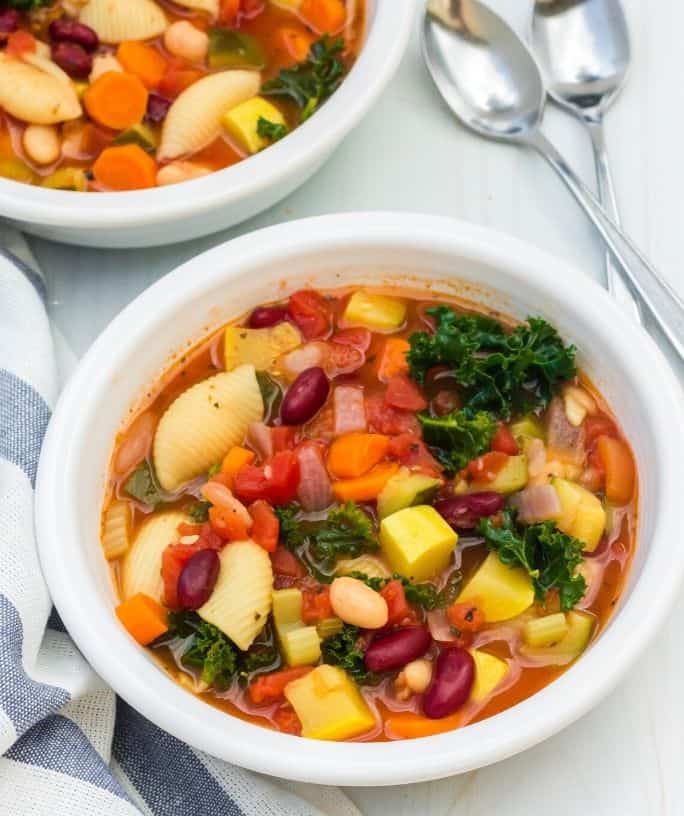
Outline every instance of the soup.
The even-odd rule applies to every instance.
[[[67,0],[36,0],[32,3],[10,0],[0,6],[0,176],[53,189],[85,191],[126,191],[166,185],[201,177],[239,162],[278,141],[311,116],[337,90],[354,61],[361,44],[364,20],[362,0],[225,0]]]
[[[600,633],[619,597],[635,546],[637,478],[631,449],[603,398],[576,367],[575,350],[541,317],[516,324],[454,300],[416,292],[356,288],[323,292],[303,290],[278,303],[264,305],[215,334],[167,372],[115,444],[101,537],[117,583],[119,620],[187,690],[233,715],[287,733],[328,740],[391,740],[425,736],[461,727],[521,702],[565,671]]]

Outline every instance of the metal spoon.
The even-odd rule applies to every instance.
[[[547,93],[561,106],[579,118],[587,127],[593,146],[600,200],[606,212],[619,227],[620,221],[604,136],[603,116],[622,88],[630,62],[631,52],[627,23],[619,0],[576,0],[572,3],[536,0],[531,23],[531,42],[545,78]],[[609,291],[622,307],[637,321],[641,320],[639,305],[632,292],[624,283],[615,267],[612,256],[609,251],[606,256],[606,278]]]
[[[609,217],[597,200],[571,169],[563,157],[539,130],[544,108],[545,90],[540,70],[524,43],[504,21],[477,0],[429,0],[422,33],[424,57],[430,72],[444,99],[462,123],[484,137],[535,148],[558,173],[603,237],[619,265],[680,357],[684,360],[684,302]]]

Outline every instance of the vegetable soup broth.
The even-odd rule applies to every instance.
[[[278,141],[307,118],[335,91],[355,60],[363,40],[365,12],[363,1],[309,0],[290,4],[273,0],[206,0],[206,11],[193,10],[194,0],[176,4],[159,0],[143,0],[162,12],[161,22],[120,25],[121,33],[109,33],[110,26],[91,10],[107,0],[52,3],[36,0],[28,11],[23,0],[0,2],[0,91],[0,176],[56,189],[103,191],[139,189],[192,179],[234,164]],[[20,99],[23,84],[39,82],[45,104],[24,105]],[[2,69],[18,67],[23,73],[3,88]],[[140,101],[123,111],[113,110],[117,95]],[[219,87],[207,87],[206,78],[220,74],[230,78]],[[64,98],[54,114],[48,104],[57,105],[60,89]],[[180,119],[195,123],[186,133]],[[109,71],[124,77],[102,78]],[[88,27],[86,34],[72,26]],[[65,81],[55,86],[55,76]]]
[[[103,525],[103,543],[118,582],[120,620],[178,682],[226,712],[271,728],[325,739],[388,740],[440,733],[495,714],[529,697],[565,671],[602,629],[620,597],[635,545],[636,483],[632,454],[602,397],[574,366],[574,353],[543,320],[501,328],[500,315],[482,316],[462,301],[440,297],[441,313],[427,314],[435,295],[411,291],[357,288],[318,293],[308,291],[256,310],[188,352],[147,395],[145,405],[117,440]],[[246,374],[269,408],[244,417],[227,450],[183,473],[183,482],[167,482],[176,465],[165,428],[186,429],[190,420],[175,421],[189,388],[227,373]],[[517,387],[494,394],[463,383],[456,358],[447,358],[439,337],[476,336],[462,317],[487,320],[471,361],[486,359],[486,350],[519,335],[557,366],[546,385],[529,388],[539,369],[527,370]],[[212,599],[225,590],[226,552],[251,536],[254,556],[269,552],[262,603],[247,598],[248,612],[259,620],[246,637],[234,620],[242,612],[232,604],[226,615]],[[309,405],[299,397],[317,367],[325,390]],[[188,564],[205,548],[215,574],[194,576]],[[416,554],[405,541],[416,513],[424,552]],[[287,472],[277,491],[269,481],[286,460],[299,461],[298,473]],[[358,607],[380,608],[381,618],[358,620],[353,608]],[[111,535],[122,507],[127,513],[123,538]],[[330,687],[330,718],[326,721],[325,692]],[[186,456],[195,454],[187,440],[180,444]],[[163,532],[149,534],[157,518]],[[317,672],[335,672],[316,681]]]

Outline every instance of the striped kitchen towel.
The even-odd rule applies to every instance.
[[[340,790],[279,781],[239,769],[196,751],[155,726],[115,696],[81,657],[53,609],[38,560],[33,527],[33,490],[41,444],[59,388],[51,334],[45,306],[46,286],[20,235],[0,225],[0,755],[0,816],[260,816],[359,816],[359,812]]]

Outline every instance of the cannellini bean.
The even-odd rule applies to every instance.
[[[191,62],[202,62],[206,57],[208,50],[208,35],[194,26],[187,20],[173,22],[165,31],[163,39],[166,49],[173,55],[187,60]]]
[[[208,175],[211,172],[206,168],[188,161],[175,161],[163,167],[158,171],[156,180],[159,187],[182,182]]]
[[[32,124],[25,128],[22,139],[22,146],[27,155],[35,164],[42,165],[51,164],[57,160],[61,153],[61,141],[57,130],[54,126]]]
[[[106,72],[123,72],[123,67],[113,54],[99,54],[93,58],[92,68],[88,78],[91,84]]]
[[[345,622],[366,629],[381,629],[388,621],[388,607],[384,598],[361,581],[346,576],[334,579],[330,589],[330,600],[332,608],[336,615]]]

